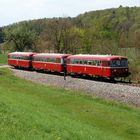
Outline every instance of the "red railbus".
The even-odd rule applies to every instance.
[[[16,68],[28,68],[26,69],[32,68],[32,56],[36,53],[28,52],[12,52],[14,53],[9,53],[8,56],[8,65],[14,66]]]
[[[102,55],[72,55],[67,58],[67,73],[70,74],[78,74],[91,75],[101,77],[115,78],[118,77],[126,77],[130,74],[129,72],[128,65],[128,61],[126,57],[120,56]]]
[[[128,62],[127,57],[120,56],[104,55],[75,55],[63,54],[43,53],[22,52],[21,52],[14,52],[8,54],[8,64],[15,67],[16,68],[22,68],[38,70],[55,72],[59,72],[59,73],[63,72],[72,75],[72,74],[77,75],[88,75],[98,77],[106,77],[112,79],[122,77],[126,77],[130,75],[129,69],[128,66]]]
[[[38,54],[33,55],[32,65],[33,69],[38,70],[48,71],[59,72],[64,72],[66,69],[66,60],[69,55],[70,54],[56,54],[42,53],[42,54],[40,53]]]

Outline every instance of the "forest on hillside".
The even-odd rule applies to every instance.
[[[7,53],[13,51],[25,51],[46,52],[66,53],[77,54],[81,53],[84,54],[113,54],[124,55],[129,58],[130,65],[130,69],[132,73],[132,78],[136,81],[140,81],[140,61],[139,63],[140,55],[140,7],[124,7],[120,6],[119,8],[115,8],[88,12],[81,14],[74,18],[69,17],[61,18],[55,18],[47,19],[47,18],[22,22],[3,27],[0,28],[0,49],[1,53]]]

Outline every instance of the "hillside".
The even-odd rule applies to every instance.
[[[23,36],[22,32],[27,30],[26,36],[29,33],[36,36],[34,39],[40,40],[45,43],[45,41],[49,42],[45,49],[47,50],[50,44],[52,45],[50,49],[56,51],[61,51],[63,52],[68,51],[72,53],[81,53],[79,52],[86,53],[109,53],[108,47],[110,47],[112,51],[114,47],[125,48],[140,48],[140,22],[140,18],[139,16],[140,12],[140,8],[136,7],[128,8],[130,7],[121,7],[117,8],[109,9],[98,11],[87,12],[78,16],[74,18],[62,18],[42,19],[22,22],[14,24],[4,27],[0,29],[0,41],[1,43],[5,40],[11,39],[11,35],[15,37],[14,35],[18,34],[18,30],[21,34],[19,35]],[[69,44],[76,45],[70,47],[75,47],[75,50],[70,50],[73,48],[68,48],[68,46],[66,51],[65,49],[66,41],[72,42]],[[80,44],[74,42],[73,37],[76,37],[76,39]],[[33,44],[27,44],[28,47]],[[57,47],[60,47],[60,50],[57,50]],[[55,45],[59,40],[59,44]],[[56,40],[53,38],[57,36]],[[51,31],[52,35],[49,35]],[[26,48],[22,48],[23,50],[27,48],[24,46]],[[19,49],[18,47],[14,49]],[[66,37],[63,35],[67,35]],[[56,41],[54,43],[52,41]],[[46,41],[45,39],[46,36]]]
[[[0,42],[1,52],[4,53],[8,51],[26,51],[47,52],[71,53],[74,54],[78,53],[99,54],[116,54],[128,56],[130,64],[130,69],[132,73],[132,79],[137,82],[140,81],[140,63],[138,60],[140,57],[140,7],[124,7],[120,6],[119,8],[115,8],[88,12],[81,14],[74,18],[69,17],[65,18],[40,19],[38,20],[26,21],[7,26],[0,29]]]

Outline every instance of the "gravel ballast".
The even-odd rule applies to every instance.
[[[60,75],[56,75],[43,73],[39,73],[34,71],[29,71],[12,69],[15,75],[21,78],[33,81],[37,83],[41,83],[42,84],[55,86],[60,87],[67,89],[71,89],[83,91],[90,95],[96,95],[96,96],[121,102],[140,107],[140,87],[136,87],[127,85],[116,84],[112,83],[101,82],[90,80],[75,78],[73,78],[69,76],[68,75],[65,81],[64,78],[64,77]]]

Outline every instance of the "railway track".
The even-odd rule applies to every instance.
[[[132,84],[128,83],[123,83],[115,82],[115,83],[104,81],[98,81],[97,79],[91,80],[93,79],[80,78],[76,77],[76,78],[68,76],[67,76],[65,81],[63,75],[59,75],[51,73],[50,74],[44,73],[40,73],[33,71],[27,71],[23,70],[11,69],[15,75],[21,78],[32,81],[36,83],[44,84],[45,85],[49,85],[72,90],[81,91],[86,93],[91,96],[93,95],[99,97],[112,100],[117,101],[128,104],[140,107],[140,89],[139,85]]]
[[[123,82],[119,82],[116,84],[125,85],[137,87],[140,87],[140,84],[139,83],[135,83],[131,82],[133,83]]]
[[[97,81],[101,82],[110,83],[122,85],[126,85],[131,86],[140,87],[140,83],[133,82],[130,80],[115,80],[111,81],[110,79],[102,78],[89,77],[81,76],[83,77],[79,76],[76,76],[76,78],[84,79],[93,81]]]
[[[127,85],[136,87],[140,87],[140,83],[137,83],[129,81],[123,81],[119,80],[111,81],[108,79],[95,78],[91,77],[93,78],[89,77],[82,77],[78,76],[75,78],[79,78],[89,80],[103,82],[112,83],[122,85]],[[0,68],[11,68],[11,66],[7,65],[0,65]],[[62,73],[61,75],[63,75]]]

